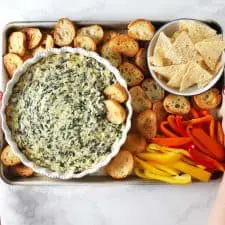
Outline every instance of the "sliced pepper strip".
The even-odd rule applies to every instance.
[[[225,155],[224,146],[220,144],[215,140],[206,134],[204,130],[200,128],[193,128],[191,132],[192,132],[192,134],[201,144],[203,146],[210,152],[214,155],[214,158],[220,161],[223,161],[225,159]]]
[[[171,163],[176,161],[180,159],[181,158],[181,154],[179,153],[174,152],[158,153],[142,152],[144,153],[141,153],[137,154],[138,157],[144,160],[150,161],[154,161],[160,163]]]
[[[211,177],[211,173],[209,173],[209,172],[197,167],[192,166],[186,163],[181,161],[178,161],[172,165],[171,166],[176,169],[180,171],[188,174],[192,177],[198,180],[203,181],[209,181],[210,177]]]
[[[168,137],[177,137],[177,135],[175,134],[166,127],[167,124],[168,126],[168,122],[166,121],[162,121],[160,124],[160,129],[162,133]]]
[[[204,166],[208,169],[216,169],[220,171],[225,171],[225,169],[223,165],[214,159],[206,155],[198,150],[198,149],[191,148],[190,147],[189,152],[193,160],[194,161],[199,164],[203,165]]]
[[[222,126],[222,124],[219,120],[217,123],[217,141],[222,145],[224,145],[224,134]]]
[[[209,129],[209,136],[214,139],[215,137],[215,121],[213,118],[210,122]]]
[[[203,116],[210,115],[209,111],[207,110],[200,110],[199,112],[200,116]]]
[[[182,117],[177,115],[175,119],[176,120],[176,124],[178,128],[179,134],[180,132],[183,137],[187,137],[187,134],[184,128],[182,121]]]
[[[153,144],[154,143],[165,146],[170,147],[176,147],[180,146],[185,145],[191,142],[191,138],[189,137],[178,137],[174,138],[174,137],[172,138],[153,138],[150,140]]]
[[[169,115],[167,118],[168,123],[170,127],[174,132],[178,132],[178,128],[176,124],[175,117],[174,115]]]
[[[193,108],[191,108],[189,112],[192,117],[192,118],[196,119],[200,117],[197,111]]]
[[[159,169],[166,172],[172,176],[176,176],[179,175],[179,171],[178,171],[175,169],[161,164],[153,162],[151,162],[153,166],[154,166]]]
[[[149,163],[146,162],[142,160],[137,157],[134,157],[135,161],[139,164],[142,169],[150,171],[152,173],[157,174],[155,175],[169,176],[169,174],[156,168]]]
[[[171,184],[188,184],[192,182],[191,176],[187,174],[185,174],[178,176],[164,176],[153,174],[146,170],[144,170],[144,176],[148,179],[158,180],[161,181]]]
[[[149,144],[147,148],[147,151],[151,152],[152,150],[156,150],[164,152],[174,152],[184,155],[188,157],[190,156],[187,150],[178,148],[172,148],[163,146],[156,144],[152,144],[154,143],[150,144]]]
[[[189,124],[193,125],[201,123],[209,122],[214,118],[210,115],[206,115],[206,116],[195,119],[192,119],[188,121],[189,123]]]
[[[144,179],[147,179],[144,174],[144,173],[143,169],[138,168],[134,168],[134,171],[137,176]]]

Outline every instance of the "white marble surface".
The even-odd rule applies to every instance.
[[[97,225],[108,225],[112,224],[123,225],[145,225],[149,224],[156,225],[202,225],[207,224],[207,220],[216,194],[219,181],[206,184],[195,184],[187,186],[148,185],[142,186],[138,185],[132,186],[103,186],[55,187],[51,186],[41,187],[11,187],[0,181],[0,214],[3,225]],[[225,30],[225,1],[197,0],[182,1],[180,0],[170,1],[154,0],[156,1],[138,0],[131,1],[113,0],[109,1],[103,0],[76,1],[70,0],[56,0],[18,1],[7,0],[1,1],[0,14],[1,25],[9,21],[18,20],[55,20],[60,17],[69,17],[73,19],[110,20],[123,20],[141,17],[153,19],[170,19],[182,17],[186,17],[205,18],[218,20],[222,25]]]

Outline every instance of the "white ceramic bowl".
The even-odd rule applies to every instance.
[[[191,19],[179,19],[170,22],[161,27],[155,34],[149,44],[147,52],[147,59],[148,67],[150,71],[152,76],[160,86],[168,92],[173,94],[185,96],[190,96],[199,94],[206,91],[215,85],[222,75],[225,62],[225,54],[223,53],[221,57],[222,63],[223,61],[223,65],[221,68],[215,76],[206,86],[202,88],[198,88],[197,85],[194,86],[183,91],[180,91],[177,89],[172,88],[167,86],[165,81],[161,80],[151,68],[150,57],[154,55],[153,54],[154,48],[158,39],[160,32],[164,32],[168,37],[171,37],[175,31],[176,32],[179,28],[179,22],[182,21],[189,21],[187,20],[202,22],[197,20]]]
[[[119,72],[116,68],[111,65],[109,61],[101,57],[95,52],[90,52],[80,48],[62,47],[64,48],[57,49],[55,48],[44,51],[37,54],[32,58],[26,61],[15,73],[12,79],[8,83],[3,97],[2,104],[1,114],[2,120],[2,127],[5,135],[5,139],[11,147],[15,154],[21,159],[22,163],[31,168],[36,172],[43,175],[53,178],[65,179],[76,178],[80,178],[88,174],[93,173],[97,171],[102,167],[108,164],[113,157],[117,155],[122,145],[125,141],[129,130],[131,126],[132,107],[131,106],[131,98],[127,88],[126,82],[121,76]],[[83,171],[77,174],[71,173],[66,173],[54,172],[46,168],[43,168],[37,165],[33,162],[27,159],[27,158],[19,149],[17,145],[13,140],[9,129],[6,122],[6,117],[5,110],[13,88],[19,79],[26,71],[31,65],[37,63],[41,59],[53,54],[69,53],[77,53],[89,57],[96,59],[100,63],[102,64],[109,70],[113,73],[116,79],[127,91],[129,97],[126,103],[127,113],[126,124],[125,122],[124,128],[122,132],[122,137],[114,142],[111,149],[111,153],[102,161],[95,165],[91,168]]]

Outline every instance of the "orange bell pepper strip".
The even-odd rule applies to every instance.
[[[191,108],[189,112],[189,114],[190,114],[192,118],[196,119],[200,117],[197,111],[193,108]]]
[[[222,123],[219,121],[217,121],[217,141],[222,145],[224,145],[224,134],[222,126]]]
[[[215,121],[213,118],[210,122],[209,127],[209,136],[214,139],[215,137]]]
[[[166,125],[168,125],[168,122],[166,121],[162,121],[160,124],[160,131],[165,135],[168,137],[177,137],[177,135],[173,133],[173,132],[168,129],[167,129]]]
[[[167,138],[153,138],[149,141],[152,143],[169,147],[177,147],[185,145],[191,142],[191,138],[189,137],[171,137]]]
[[[174,132],[178,132],[178,128],[176,124],[175,117],[174,115],[169,115],[167,118],[168,123],[170,127]]]
[[[207,134],[203,129],[199,128],[193,128],[191,131],[193,137],[195,137],[201,144],[203,146],[210,152],[214,155],[214,158],[220,161],[224,161],[225,157],[225,155],[224,146],[219,143],[215,140],[209,136]]]

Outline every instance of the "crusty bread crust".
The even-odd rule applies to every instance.
[[[18,165],[17,165],[10,167],[10,171],[13,176],[20,177],[29,177],[33,175],[33,171],[32,169],[21,164],[20,164]]]
[[[33,49],[39,45],[42,39],[42,35],[41,31],[37,28],[23,28],[21,31],[26,35],[27,43],[27,49],[31,50],[32,49]]]
[[[3,57],[3,62],[6,70],[9,76],[12,77],[17,68],[23,64],[23,60],[17,55],[13,53],[9,53]]]
[[[146,54],[147,54],[144,48],[140,48],[138,52],[135,57],[135,64],[142,70],[145,75],[147,75],[149,72],[147,64],[147,59]]]
[[[142,112],[137,116],[136,123],[137,128],[141,135],[143,135],[146,139],[150,140],[150,139],[155,137],[157,133],[157,120],[155,112],[149,109],[146,110]]]
[[[16,156],[9,145],[7,146],[2,150],[1,155],[1,162],[4,164],[2,165],[9,166],[13,166],[21,163],[21,162],[18,156]]]
[[[76,28],[72,21],[66,18],[61,18],[63,19],[58,20],[55,26],[55,28],[53,34],[54,41],[56,45],[61,46],[66,46],[70,45],[73,41],[76,34]]]
[[[9,53],[14,53],[19,55],[20,56],[24,56],[24,55],[26,51],[26,36],[23,32],[17,31],[16,32],[12,32],[9,37],[8,42],[8,49]]]
[[[122,76],[126,81],[128,86],[130,86],[130,87],[138,85],[143,81],[144,77],[144,76],[142,72],[138,67],[133,64],[128,62],[123,62],[119,67],[120,72]]]
[[[74,43],[74,47],[78,47],[83,48],[90,51],[96,51],[96,44],[93,39],[87,36],[77,36],[76,38],[75,36]]]
[[[128,151],[122,151],[114,158],[113,158],[106,168],[107,174],[111,176],[112,178],[117,179],[123,179],[127,177],[127,176],[131,174],[134,166],[134,162],[132,154]]]
[[[143,19],[138,19],[131,21],[128,25],[128,35],[133,38],[139,40],[143,40],[147,41],[151,40],[154,34],[155,30],[155,28],[150,21]]]

